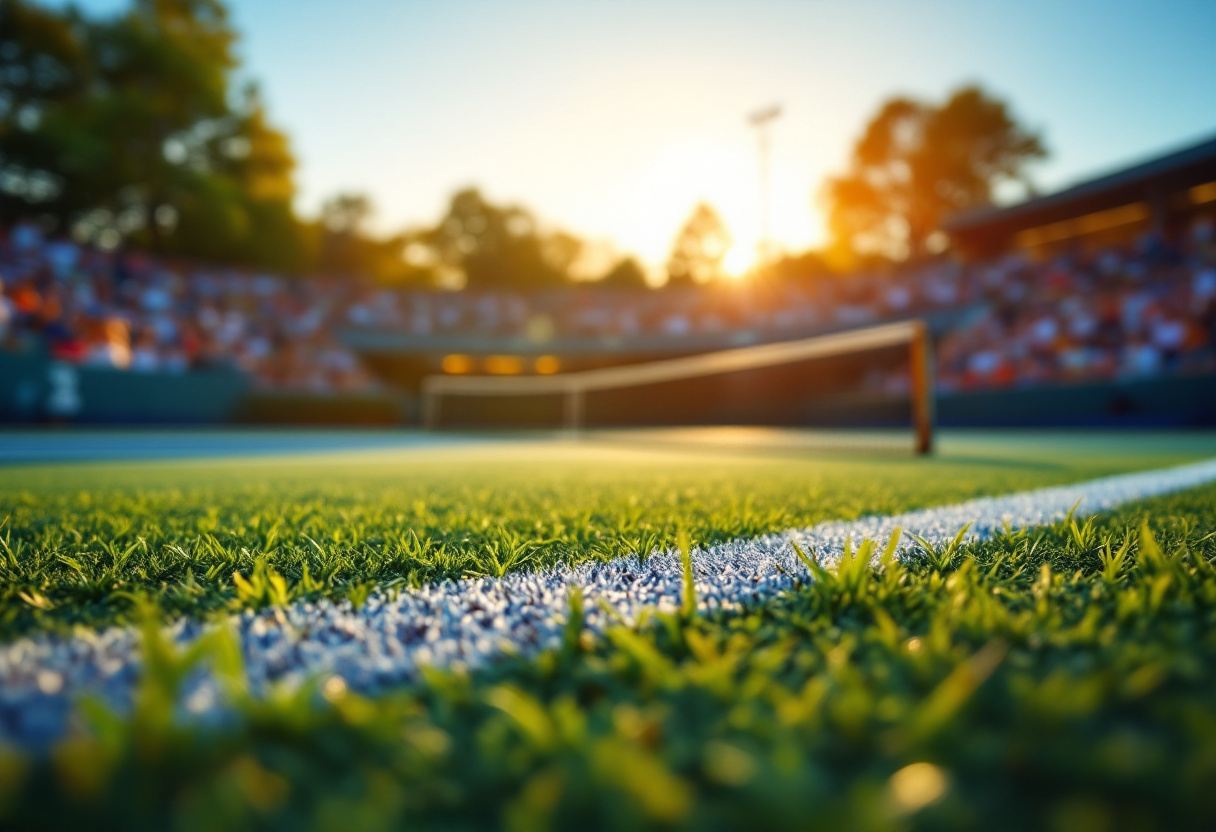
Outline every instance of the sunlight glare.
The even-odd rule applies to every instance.
[[[723,265],[726,276],[733,280],[743,280],[756,264],[755,246],[736,242],[731,246],[724,260]]]
[[[741,127],[736,139],[685,136],[673,141],[600,196],[598,217],[587,217],[585,225],[602,227],[626,248],[637,253],[648,269],[661,274],[674,238],[698,202],[706,202],[721,216],[733,240],[724,263],[725,272],[734,279],[745,275],[756,265],[759,242],[759,188],[756,150],[751,134]],[[777,248],[802,247],[814,241],[813,197],[804,187],[802,178],[777,149],[772,163],[772,209],[773,234]]]

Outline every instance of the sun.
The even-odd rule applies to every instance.
[[[756,150],[752,134],[740,127],[736,135],[689,135],[674,137],[622,172],[612,186],[597,194],[595,216],[589,216],[586,225],[599,228],[623,250],[633,252],[654,276],[662,274],[677,233],[700,201],[709,204],[722,218],[732,242],[723,262],[723,271],[730,280],[744,280],[761,262],[761,191]],[[770,251],[796,250],[820,242],[805,171],[779,154],[772,159],[770,207]]]
[[[744,280],[756,266],[755,246],[739,242],[735,242],[728,251],[723,262],[724,273],[727,278],[733,280]]]
[[[676,234],[698,203],[708,203],[721,217],[733,241],[724,261],[725,270],[732,276],[742,276],[752,266],[757,241],[759,198],[754,152],[749,144],[704,137],[684,137],[658,150],[621,182],[605,201],[611,208],[604,224],[613,227],[612,235],[624,247],[635,251],[648,263],[659,266],[666,261]]]

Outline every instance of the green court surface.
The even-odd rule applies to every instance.
[[[561,647],[481,668],[428,669],[418,681],[367,699],[333,676],[255,696],[245,687],[240,655],[221,627],[203,649],[186,652],[164,643],[154,608],[135,613],[134,597],[147,596],[165,611],[194,613],[268,603],[234,591],[232,571],[261,569],[282,576],[290,598],[344,595],[356,588],[615,556],[686,531],[699,542],[1174,464],[1216,456],[1212,435],[946,434],[936,457],[919,460],[880,443],[846,448],[799,432],[691,431],[592,435],[582,442],[526,440],[439,447],[263,457],[16,466],[0,470],[6,638],[48,627],[143,617],[144,666],[131,711],[85,704],[75,729],[47,753],[0,747],[0,825],[10,828],[233,830],[543,829],[1034,830],[1093,832],[1206,829],[1216,808],[1216,485],[1130,503],[1097,517],[1006,533],[980,543],[931,548],[879,563],[848,557],[765,604],[730,611],[658,613],[592,633],[571,601]],[[183,681],[204,666],[223,677],[228,699],[220,717],[198,721],[182,706]]]
[[[35,627],[125,620],[138,593],[151,593],[167,614],[200,613],[242,605],[232,575],[267,567],[284,577],[288,598],[361,596],[375,586],[409,584],[614,557],[672,544],[679,529],[701,544],[807,526],[823,520],[887,513],[1128,471],[1167,466],[1216,455],[1213,434],[945,433],[931,458],[912,457],[906,434],[831,434],[782,430],[725,428],[591,433],[577,441],[544,435],[526,438],[460,437],[419,442],[392,434],[304,434],[291,446],[280,437],[243,434],[241,443],[217,434],[152,434],[153,446],[204,448],[204,453],[181,459],[49,463],[0,467],[0,539],[8,554],[0,576],[0,632],[11,634]],[[89,435],[68,435],[62,445],[87,452]],[[140,433],[117,434],[125,448],[140,451]],[[115,434],[101,434],[98,443],[114,447]]]

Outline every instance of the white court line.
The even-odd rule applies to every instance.
[[[560,645],[572,585],[583,587],[589,629],[600,630],[608,623],[601,602],[628,620],[648,605],[672,611],[680,606],[683,574],[677,553],[665,551],[640,562],[636,556],[510,575],[497,579],[468,579],[403,590],[393,598],[377,593],[358,611],[345,602],[298,603],[273,611],[246,612],[232,618],[243,649],[249,681],[256,691],[271,683],[296,684],[310,676],[339,673],[354,690],[372,693],[414,678],[420,665],[477,667],[508,652],[526,654]],[[846,538],[885,541],[897,526],[939,545],[951,540],[964,525],[971,523],[968,540],[984,540],[1008,526],[1016,530],[1060,521],[1075,504],[1081,516],[1108,510],[1130,501],[1182,490],[1216,480],[1215,459],[1180,467],[1115,476],[887,516],[828,522],[805,529],[716,545],[694,552],[698,603],[704,611],[758,602],[809,577],[789,544],[791,537],[826,561],[840,556]],[[62,733],[75,696],[88,690],[120,705],[128,700],[139,670],[138,634],[130,628],[112,628],[68,637],[39,633],[0,647],[0,740],[38,745]],[[188,700],[189,709],[207,712],[217,703],[215,683],[201,678]],[[197,637],[204,625],[184,619],[169,628],[172,636],[182,642]]]

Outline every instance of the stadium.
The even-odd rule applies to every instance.
[[[1018,92],[1018,109],[978,81],[944,86],[917,44],[946,42],[891,11],[900,46],[887,65],[882,40],[835,33],[843,8],[713,7],[696,29],[669,3],[611,18],[602,10],[486,9],[470,30],[452,9],[408,10],[369,0],[343,17],[315,10],[289,22],[253,1],[143,0],[72,7],[22,0],[0,8],[0,822],[4,829],[911,829],[1200,830],[1216,815],[1216,134],[1188,89],[1216,71],[1202,32],[1216,33],[1211,10],[1135,8],[1116,35],[1154,55],[1190,56],[1186,80],[1158,61],[1168,94],[1121,86],[1105,52],[1083,71],[1053,57],[1047,82],[984,33],[1004,22],[1023,50],[1049,25],[1076,34],[1096,10],[1039,11],[1033,32],[997,10],[942,13],[992,52],[953,54],[947,78],[982,76]],[[806,91],[720,127],[715,112],[739,90],[715,74],[719,60],[777,90],[795,64],[806,82],[834,77],[781,32],[816,30],[876,68],[814,119],[844,161],[809,174],[786,145],[812,143]],[[1163,115],[1107,153],[1082,129],[1110,113],[1054,92],[1072,74],[1096,100]],[[356,140],[361,130],[409,150],[415,179],[452,193],[438,219],[399,194],[398,160]],[[327,89],[288,55],[352,44],[332,72],[358,71],[361,86]],[[367,192],[317,197],[312,183],[368,161]],[[546,214],[463,184],[471,175],[532,189]],[[397,114],[377,92],[388,66],[427,115]],[[479,145],[446,120],[448,107],[499,119]],[[567,50],[572,83],[596,91],[585,113],[551,71]],[[810,244],[782,194],[787,186],[824,232]],[[393,24],[419,53],[406,59],[385,33]],[[707,92],[674,101],[648,98],[667,86]],[[352,103],[341,119],[312,111],[333,100]],[[632,80],[622,43],[655,89]],[[656,217],[674,230],[650,253]],[[242,61],[269,75],[263,98]],[[669,49],[704,76],[671,70]],[[893,93],[903,83],[946,95]],[[534,40],[548,26],[569,43]]]

